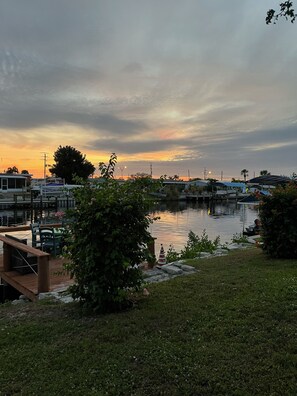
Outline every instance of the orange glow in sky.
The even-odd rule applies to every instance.
[[[98,169],[98,162],[107,162],[112,152],[118,155],[117,177],[121,175],[119,168],[125,166],[125,177],[137,173],[150,173],[151,167],[154,178],[161,175],[204,178],[205,168],[216,179],[241,179],[241,169],[249,169],[249,177],[258,176],[261,170],[289,176],[296,172],[297,78],[297,52],[296,25],[284,20],[273,26],[265,24],[265,16],[271,1],[233,2],[190,1],[185,4],[179,0],[141,2],[137,0],[111,2],[100,0],[92,1],[82,10],[81,2],[41,0],[1,2],[0,25],[1,29],[0,40],[0,172],[16,165],[19,171],[28,170],[36,178],[43,177],[53,163],[53,155],[59,146],[69,145],[80,151]]]

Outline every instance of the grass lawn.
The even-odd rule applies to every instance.
[[[171,395],[297,395],[297,260],[268,260],[259,249],[252,249],[230,253],[228,256],[192,262],[199,270],[196,274],[149,286],[150,295],[139,299],[134,309],[123,313],[100,316],[82,317],[75,303],[66,305],[42,302],[16,306],[5,304],[0,307],[0,395]]]

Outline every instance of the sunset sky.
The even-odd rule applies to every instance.
[[[53,154],[60,145],[70,145],[81,151],[97,168],[100,161],[106,161],[113,151],[118,157],[117,176],[122,172],[125,176],[139,172],[149,173],[151,163],[154,176],[171,175],[202,177],[206,170],[219,179],[223,173],[224,179],[239,178],[242,168],[248,169],[251,178],[265,168],[272,173],[290,175],[297,170],[297,25],[281,20],[275,25],[265,25],[266,10],[277,7],[280,2],[273,0],[144,0],[0,0],[0,127],[1,131],[0,150],[1,172],[10,166],[26,169],[37,177],[43,177],[43,157],[46,152],[48,165],[53,163]]]

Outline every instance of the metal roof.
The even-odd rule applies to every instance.
[[[218,186],[222,186],[222,185],[227,187],[231,187],[244,188],[246,187],[245,183],[241,182],[226,182],[220,181],[222,182],[215,182],[214,184]]]
[[[263,185],[274,185],[272,186],[278,185],[282,185],[290,182],[291,180],[290,178],[286,176],[270,175],[261,175],[263,176],[256,177],[252,179],[249,180],[248,183],[253,183]]]

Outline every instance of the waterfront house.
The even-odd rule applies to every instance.
[[[15,193],[26,192],[28,186],[30,182],[30,175],[22,174],[13,174],[1,173],[0,176],[0,193],[5,193],[3,194],[11,193]]]

